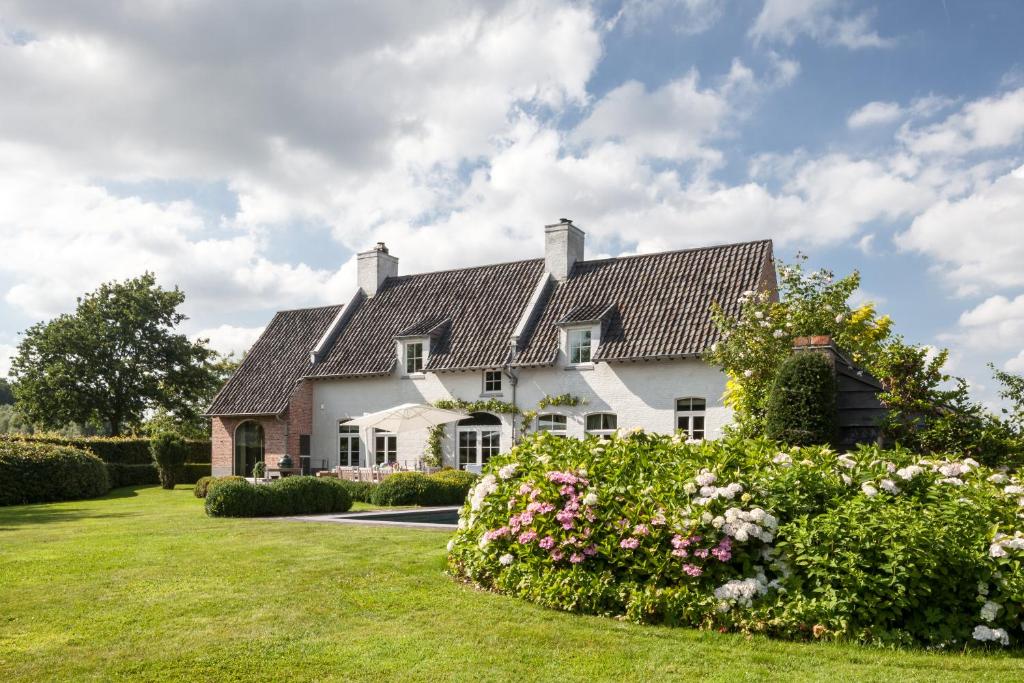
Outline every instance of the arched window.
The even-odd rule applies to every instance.
[[[542,414],[537,417],[537,427],[538,431],[546,431],[558,436],[567,436],[567,418],[565,415],[551,414]]]
[[[459,469],[471,469],[477,471],[493,457],[500,453],[500,442],[501,422],[499,418],[489,413],[477,412],[458,422],[456,428],[458,465]]]
[[[688,397],[676,399],[676,429],[686,433],[689,439],[700,440],[705,439],[705,421],[706,399],[697,397]]]
[[[255,463],[264,461],[264,431],[262,426],[259,422],[248,420],[239,424],[235,431],[234,446],[234,474],[251,478]]]
[[[617,427],[617,414],[604,412],[606,413],[594,413],[586,416],[586,434],[593,435],[602,438],[608,438]]]

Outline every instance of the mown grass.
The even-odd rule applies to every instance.
[[[796,644],[679,629],[638,626],[613,620],[558,613],[456,584],[444,575],[445,532],[268,520],[209,519],[188,489],[121,488],[101,500],[0,508],[0,680],[289,680],[428,681],[669,680],[674,679],[739,680],[1023,680],[1024,660],[1015,654],[938,654],[822,644]]]

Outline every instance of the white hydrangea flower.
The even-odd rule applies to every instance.
[[[746,369],[743,374],[745,378],[749,378],[753,376],[753,370],[749,369]]]
[[[490,542],[488,538],[484,534],[479,538],[478,545],[479,549],[484,549]]]
[[[984,625],[979,625],[975,627],[972,635],[975,640],[984,641],[991,641],[998,642],[1005,646],[1009,645],[1009,640],[1007,632],[1003,629],[999,628],[993,629]]]
[[[899,493],[900,491],[899,487],[892,480],[888,479],[883,479],[880,483],[880,487],[885,491],[890,494],[894,495]]]
[[[990,545],[989,552],[990,557],[996,558],[1005,557],[1007,554],[1006,550],[1003,547],[999,542],[995,542]]]
[[[785,336],[785,332],[784,331],[780,329],[776,329],[773,333],[773,337],[777,339],[779,339]]]
[[[906,467],[898,469],[896,472],[897,476],[905,480],[910,480],[924,472],[922,467],[915,465],[911,465]]]
[[[1011,495],[1017,495],[1024,494],[1024,486],[1014,485],[1009,485],[1003,488],[1004,493]]]
[[[983,581],[979,581],[977,585],[977,591],[980,596],[987,596],[989,593],[989,587],[987,583]]]
[[[518,463],[511,463],[499,468],[498,475],[501,479],[506,480],[510,479],[514,475],[518,468]]]
[[[841,473],[841,478],[845,485],[850,486],[854,484],[852,477],[844,473],[842,475]]]
[[[497,480],[493,474],[487,474],[481,479],[473,489],[471,493],[470,504],[471,510],[476,511],[480,509],[487,495],[494,492],[497,488]]]
[[[835,322],[838,323],[842,323],[844,319],[844,315],[840,314],[835,317]]]
[[[848,454],[843,454],[837,457],[838,463],[843,467],[849,469],[856,467],[856,461]]]
[[[712,485],[717,479],[716,475],[706,470],[702,470],[702,472],[695,478],[697,485],[704,487]]]
[[[773,458],[772,462],[779,465],[786,466],[790,466],[792,463],[792,459],[790,455],[784,452],[780,452]]]
[[[448,541],[447,546],[447,551],[450,552],[452,551],[455,545],[455,539],[453,538]]]
[[[684,486],[684,490],[687,494],[692,496],[698,490],[695,484],[691,482],[687,482]]]
[[[701,522],[706,525],[711,523],[715,517],[709,512],[704,512],[701,517]]]
[[[869,497],[873,497],[877,495],[878,491],[875,487],[870,484],[866,482],[861,485],[861,489],[863,493]]]
[[[996,602],[990,601],[986,601],[980,611],[980,617],[985,621],[990,622],[994,621],[998,613],[1002,606]]]
[[[593,492],[588,492],[583,498],[583,504],[587,506],[593,506],[597,504],[598,500],[598,496]]]
[[[506,553],[499,557],[498,562],[503,566],[507,566],[511,564],[515,558],[510,554]]]
[[[995,484],[1000,484],[1005,483],[1009,479],[1007,475],[1003,473],[997,473],[990,475],[986,480]]]
[[[940,479],[939,482],[940,483],[950,484],[956,486],[964,486],[964,481],[956,477],[945,477],[947,478]]]

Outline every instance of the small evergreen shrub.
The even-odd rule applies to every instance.
[[[349,493],[353,501],[366,503],[370,503],[373,492],[378,484],[370,482],[360,481],[354,481],[337,479],[346,489]]]
[[[80,449],[43,443],[33,443],[15,439],[0,438],[0,505],[8,505],[84,499],[104,495],[110,488],[109,476],[106,465],[93,454]]]
[[[468,493],[479,477],[474,473],[462,470],[446,469],[427,476],[439,485],[438,500],[431,504],[442,505],[460,505],[465,502]]]
[[[399,472],[389,476],[376,486],[372,494],[370,502],[374,505],[383,506],[433,505],[442,494],[442,485],[421,472]]]
[[[837,433],[837,387],[832,367],[822,355],[817,353],[798,353],[787,358],[780,368],[768,401],[766,420],[766,435],[770,438],[787,444],[799,446],[834,443]]]
[[[210,489],[217,483],[229,481],[246,481],[243,477],[231,475],[218,477],[212,476],[203,476],[196,481],[193,491],[196,498],[206,498]]]
[[[207,489],[205,508],[208,515],[219,517],[257,517],[314,514],[348,511],[351,507],[352,500],[346,488],[337,479],[296,476],[276,480],[268,484],[253,485],[242,479],[212,482]]]
[[[151,442],[150,449],[153,461],[156,465],[158,471],[161,486],[165,489],[173,489],[175,485],[182,477],[184,466],[188,452],[187,446],[184,440],[176,434],[165,432],[154,437]]]
[[[105,463],[108,472],[111,488],[130,486],[152,485],[160,483],[159,476],[156,466],[152,463],[144,464],[133,464]]]

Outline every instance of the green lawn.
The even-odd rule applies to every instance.
[[[444,532],[266,520],[209,520],[189,490],[119,489],[104,499],[0,509],[0,681],[114,679],[447,681],[452,680],[663,680],[667,679],[758,680],[1024,680],[1024,657],[1007,655],[927,654],[819,644],[803,645],[678,629],[637,626],[613,620],[562,614],[455,584],[444,575]]]

